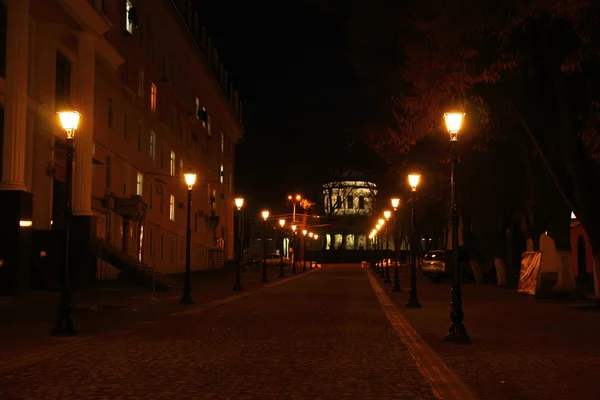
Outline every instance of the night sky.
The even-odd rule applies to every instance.
[[[331,154],[344,155],[339,145],[352,144],[360,151],[366,146],[356,143],[365,137],[360,128],[362,122],[360,86],[345,51],[343,22],[337,17],[309,4],[294,2],[294,8],[282,13],[282,3],[273,1],[243,2],[228,0],[199,1],[201,19],[217,47],[232,82],[239,90],[243,105],[246,134],[243,145],[238,145],[237,173],[236,178],[237,188],[248,196],[258,206],[279,207],[285,205],[285,195],[297,191],[315,196],[321,183],[327,178],[325,171],[330,165]]]

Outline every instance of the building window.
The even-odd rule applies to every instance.
[[[141,197],[142,195],[143,197],[143,180],[144,176],[143,173],[138,172],[137,174],[136,187],[136,194]]]
[[[184,173],[184,163],[183,159],[180,159],[180,163],[179,161],[180,167],[180,175],[183,175]]]
[[[175,127],[176,115],[176,111],[173,107],[171,114],[170,123],[170,127],[171,133],[175,134]]]
[[[365,208],[365,200],[364,196],[359,196],[358,206],[360,210],[364,210]]]
[[[220,166],[220,171],[219,180],[221,184],[224,183],[224,167],[222,163]]]
[[[125,23],[126,29],[129,34],[133,34],[135,15],[132,4],[130,0],[126,0],[126,14],[125,12],[126,19]]]
[[[4,2],[0,2],[0,77],[5,78],[6,72],[6,49],[7,27],[7,7]]]
[[[224,153],[225,141],[225,136],[223,132],[221,134],[221,153]]]
[[[160,148],[159,156],[160,160],[160,167],[161,169],[164,168],[164,145],[161,145]]]
[[[347,209],[353,209],[354,207],[354,199],[351,195],[347,197]]]
[[[129,167],[127,163],[124,163],[123,176],[123,183],[122,192],[123,196],[127,196],[128,194],[128,173]]]
[[[153,185],[154,184],[150,183],[149,188],[149,198],[148,200],[149,204],[149,209],[152,210],[153,208],[153,197],[154,199]]]
[[[112,100],[110,97],[108,100],[108,113],[107,117],[108,121],[108,127],[111,128],[112,128]]]
[[[153,232],[154,232],[153,228],[150,228],[149,233],[149,254],[151,258],[153,255],[153,249],[154,245],[153,240]]]
[[[207,133],[208,137],[212,137],[212,130],[211,125],[212,125],[211,121],[211,117],[212,116],[208,115],[207,120]]]
[[[200,101],[198,97],[195,98],[196,111],[195,113],[196,119],[200,119]]]
[[[112,179],[112,158],[109,156],[107,156],[106,159],[106,188],[110,188],[111,187]]]
[[[171,151],[170,154],[170,174],[171,176],[175,176],[176,160],[175,152]]]
[[[163,187],[161,186],[158,187],[159,191],[159,210],[161,215],[163,214],[164,206],[164,200]]]
[[[56,58],[55,92],[55,109],[57,110],[70,104],[71,96],[71,62],[61,53],[57,51]]]
[[[154,132],[150,132],[149,139],[149,155],[150,157],[154,162],[155,158],[155,146],[156,136]]]
[[[143,70],[139,70],[138,77],[138,97],[141,99],[145,98],[144,97],[144,78],[145,78]]]
[[[138,124],[137,137],[137,150],[140,151],[141,151],[141,137],[142,129],[140,124]]]
[[[170,260],[171,262],[175,262],[175,258],[177,253],[176,250],[176,239],[173,235],[171,238],[170,255]]]
[[[150,103],[150,107],[152,111],[156,112],[157,94],[157,89],[155,84],[153,83],[151,83],[151,92],[150,97],[151,95]]]
[[[335,204],[335,208],[337,209],[341,208],[342,202],[342,200],[340,196],[338,195],[337,194]]]
[[[169,204],[169,217],[171,221],[175,221],[175,199],[174,195],[170,195]]]
[[[123,136],[125,141],[129,141],[129,136],[127,128],[127,113],[124,113],[124,117],[123,132]]]
[[[160,243],[160,259],[162,260],[164,257],[164,232],[161,232]]]

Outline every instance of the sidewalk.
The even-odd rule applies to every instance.
[[[59,338],[49,335],[57,318],[60,293],[56,292],[33,292],[21,298],[0,298],[0,351],[2,364],[29,353],[33,354],[70,341],[85,341],[112,332],[125,332],[135,324],[141,323],[152,324],[167,318],[176,312],[193,306],[179,304],[182,294],[180,289],[154,293],[145,288],[130,287],[99,283],[93,288],[74,293],[73,300],[73,320],[80,334],[74,338]],[[260,283],[262,276],[259,266],[242,275],[243,292],[234,292],[235,273],[228,270],[211,270],[192,273],[192,296],[197,306],[240,293],[246,293],[259,289],[264,285]],[[268,271],[269,283],[280,281],[278,268],[271,267]],[[291,267],[284,268],[285,278],[291,277]],[[301,267],[297,268],[297,276],[303,273]]]
[[[464,322],[473,343],[464,345],[448,343],[442,341],[450,324],[450,281],[435,284],[418,274],[418,295],[422,309],[408,309],[404,307],[408,297],[410,277],[408,267],[403,265],[400,276],[403,293],[389,293],[391,298],[416,331],[442,358],[445,363],[482,399],[587,399],[600,398],[600,387],[596,384],[600,362],[600,308],[590,306],[590,302],[570,303],[535,300],[531,296],[519,294],[515,291],[490,285],[469,283],[462,285]],[[393,285],[386,284],[378,277],[378,283],[389,291]]]

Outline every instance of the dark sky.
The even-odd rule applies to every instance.
[[[329,163],[324,160],[335,154],[341,154],[333,143],[352,142],[362,137],[361,128],[360,87],[345,53],[343,23],[337,18],[301,1],[288,4],[277,1],[245,2],[229,0],[204,0],[199,3],[199,14],[217,48],[227,70],[229,78],[238,89],[243,103],[246,136],[243,144],[238,146],[237,187],[257,203],[270,206],[280,198],[284,205],[286,193],[298,191],[305,193],[318,191],[319,184],[328,177],[324,171]]]

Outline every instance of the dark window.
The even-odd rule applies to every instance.
[[[142,130],[141,125],[138,125],[137,140],[137,150],[140,151],[141,151],[141,132]]]
[[[58,109],[69,105],[71,98],[71,62],[63,55],[59,52],[57,52],[56,61],[55,102],[55,108]]]
[[[127,128],[127,115],[128,114],[124,113],[124,120],[123,131],[124,139],[125,141],[129,141],[129,136]]]
[[[360,196],[359,199],[359,203],[358,205],[361,210],[365,209],[365,198],[362,196]]]
[[[150,192],[149,203],[149,209],[152,210],[153,208],[153,197],[154,199],[153,185],[154,184],[150,183],[150,187],[149,188]]]
[[[348,196],[347,201],[347,208],[349,209],[353,209],[354,207],[354,201],[353,196]]]
[[[151,258],[153,255],[153,249],[154,245],[153,240],[153,228],[150,228],[149,237],[149,254]]]
[[[112,128],[112,100],[110,97],[108,100],[108,127],[111,128]]]
[[[111,187],[111,176],[112,160],[110,156],[107,156],[106,161],[106,187],[109,188]]]
[[[0,1],[0,77],[5,77],[6,71],[6,49],[7,27],[7,9],[6,4]]]

